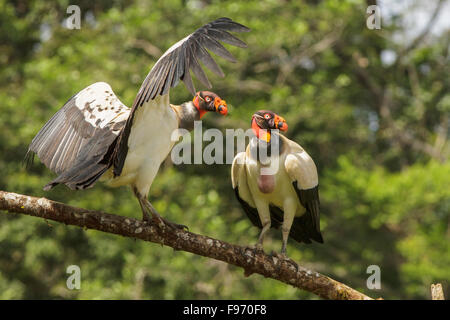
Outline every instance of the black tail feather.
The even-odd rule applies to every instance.
[[[303,242],[307,244],[311,244],[313,240],[320,243],[323,243],[323,239],[321,233],[314,228],[313,223],[309,214],[306,211],[303,216],[294,218],[293,224],[292,224],[290,232],[289,237],[299,242]],[[274,206],[270,206],[271,217],[272,221],[272,226],[278,226],[282,225],[284,216],[284,212],[279,208]]]
[[[320,243],[324,242],[321,234],[314,225],[313,216],[309,212],[305,212],[303,216],[294,218],[289,237],[301,243],[311,244],[313,240]],[[253,225],[262,228],[262,226],[257,209],[252,207],[240,197],[238,187],[234,189],[236,197]],[[277,207],[270,204],[271,222],[271,228],[278,229],[282,225],[284,217],[284,211]]]
[[[290,233],[290,237],[294,239],[299,242],[311,243],[311,239],[319,243],[324,243],[323,238],[321,233],[314,228],[313,224],[309,216],[305,213],[303,216],[294,218]]]

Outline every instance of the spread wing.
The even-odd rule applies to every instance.
[[[307,211],[300,217],[296,217],[291,228],[290,236],[299,241],[310,243],[310,238],[323,244],[323,239],[320,230],[320,206],[318,186],[318,176],[316,167],[314,162],[310,156],[303,150],[298,152],[289,154],[286,158],[285,163],[285,168],[289,176],[293,182],[293,186],[302,205]]]
[[[60,176],[44,188],[48,189],[59,183],[65,183],[72,188],[78,188],[83,187],[80,183],[92,177],[93,173],[99,174],[100,166],[103,170],[105,165],[99,165],[116,139],[130,113],[130,109],[119,100],[107,83],[99,82],[89,86],[70,98],[62,108],[47,122],[34,138],[30,144],[26,158],[31,159],[35,153],[47,167]]]
[[[228,32],[248,32],[248,28],[227,18],[220,18],[205,25],[172,46],[163,54],[153,67],[142,84],[133,104],[131,114],[123,131],[120,136],[118,144],[115,151],[114,160],[114,176],[120,175],[125,161],[128,150],[128,140],[136,109],[158,96],[168,94],[170,89],[174,87],[178,84],[180,79],[183,81],[190,92],[195,96],[195,90],[189,70],[191,69],[199,80],[207,87],[211,89],[211,84],[200,65],[199,60],[216,74],[223,77],[223,72],[208,52],[207,49],[220,56],[230,61],[235,62],[235,58],[231,55],[219,41],[224,42],[239,47],[246,47],[245,43]]]

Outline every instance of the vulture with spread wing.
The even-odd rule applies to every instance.
[[[199,62],[203,64],[216,74],[223,77],[223,72],[208,52],[208,50],[230,61],[235,62],[234,58],[219,41],[239,47],[246,47],[245,43],[228,32],[248,32],[248,28],[227,18],[220,18],[203,26],[168,49],[155,64],[143,82],[131,109],[127,107],[121,102],[107,83],[102,82],[94,83],[73,96],[44,126],[33,139],[29,147],[27,158],[32,160],[32,155],[36,154],[47,167],[59,176],[45,186],[43,190],[48,190],[59,184],[64,184],[71,189],[85,189],[93,186],[101,177],[111,186],[130,185],[140,204],[144,219],[148,221],[152,218],[160,224],[180,228],[185,226],[172,223],[160,217],[148,199],[149,190],[162,162],[167,157],[175,142],[171,135],[179,129],[193,130],[194,121],[199,120],[208,110],[227,115],[227,103],[214,93],[209,91],[200,91],[196,93],[190,74],[190,69],[202,83],[210,89],[211,85]],[[179,83],[180,78],[194,96],[193,100],[179,105],[170,104],[169,91]]]
[[[278,133],[281,131],[287,131],[288,125],[284,119],[271,111],[262,110],[255,113],[252,118],[252,128],[256,137],[250,140],[245,152],[238,153],[234,159],[231,170],[232,184],[236,197],[250,220],[256,226],[262,229],[256,248],[262,249],[264,236],[271,227],[278,229],[281,225],[283,242],[281,254],[285,256],[287,243],[289,236],[299,242],[309,243],[313,240],[324,243],[320,229],[319,208],[318,175],[314,161],[300,145]]]

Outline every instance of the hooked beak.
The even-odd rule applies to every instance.
[[[226,101],[221,99],[218,97],[217,96],[214,100],[214,103],[215,111],[223,115],[227,115],[228,112],[227,105]]]
[[[280,129],[279,130],[284,132],[288,130],[288,126],[284,118],[277,115],[275,115],[275,119],[274,120],[276,129]]]

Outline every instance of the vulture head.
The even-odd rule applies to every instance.
[[[252,119],[252,128],[254,132],[257,137],[268,142],[270,141],[271,130],[275,130],[286,131],[288,130],[288,126],[285,119],[280,116],[269,110],[261,110],[253,114]]]
[[[288,127],[286,120],[275,113],[269,110],[260,110],[254,113],[252,117],[252,127],[253,131],[258,138],[267,142],[270,142],[270,137],[272,129],[273,130],[287,131]]]
[[[218,95],[212,92],[208,91],[198,91],[194,97],[193,102],[195,106],[198,110],[201,118],[206,112],[210,111],[217,112],[223,115],[227,115],[228,110],[227,109],[227,105],[226,101],[221,99]]]

